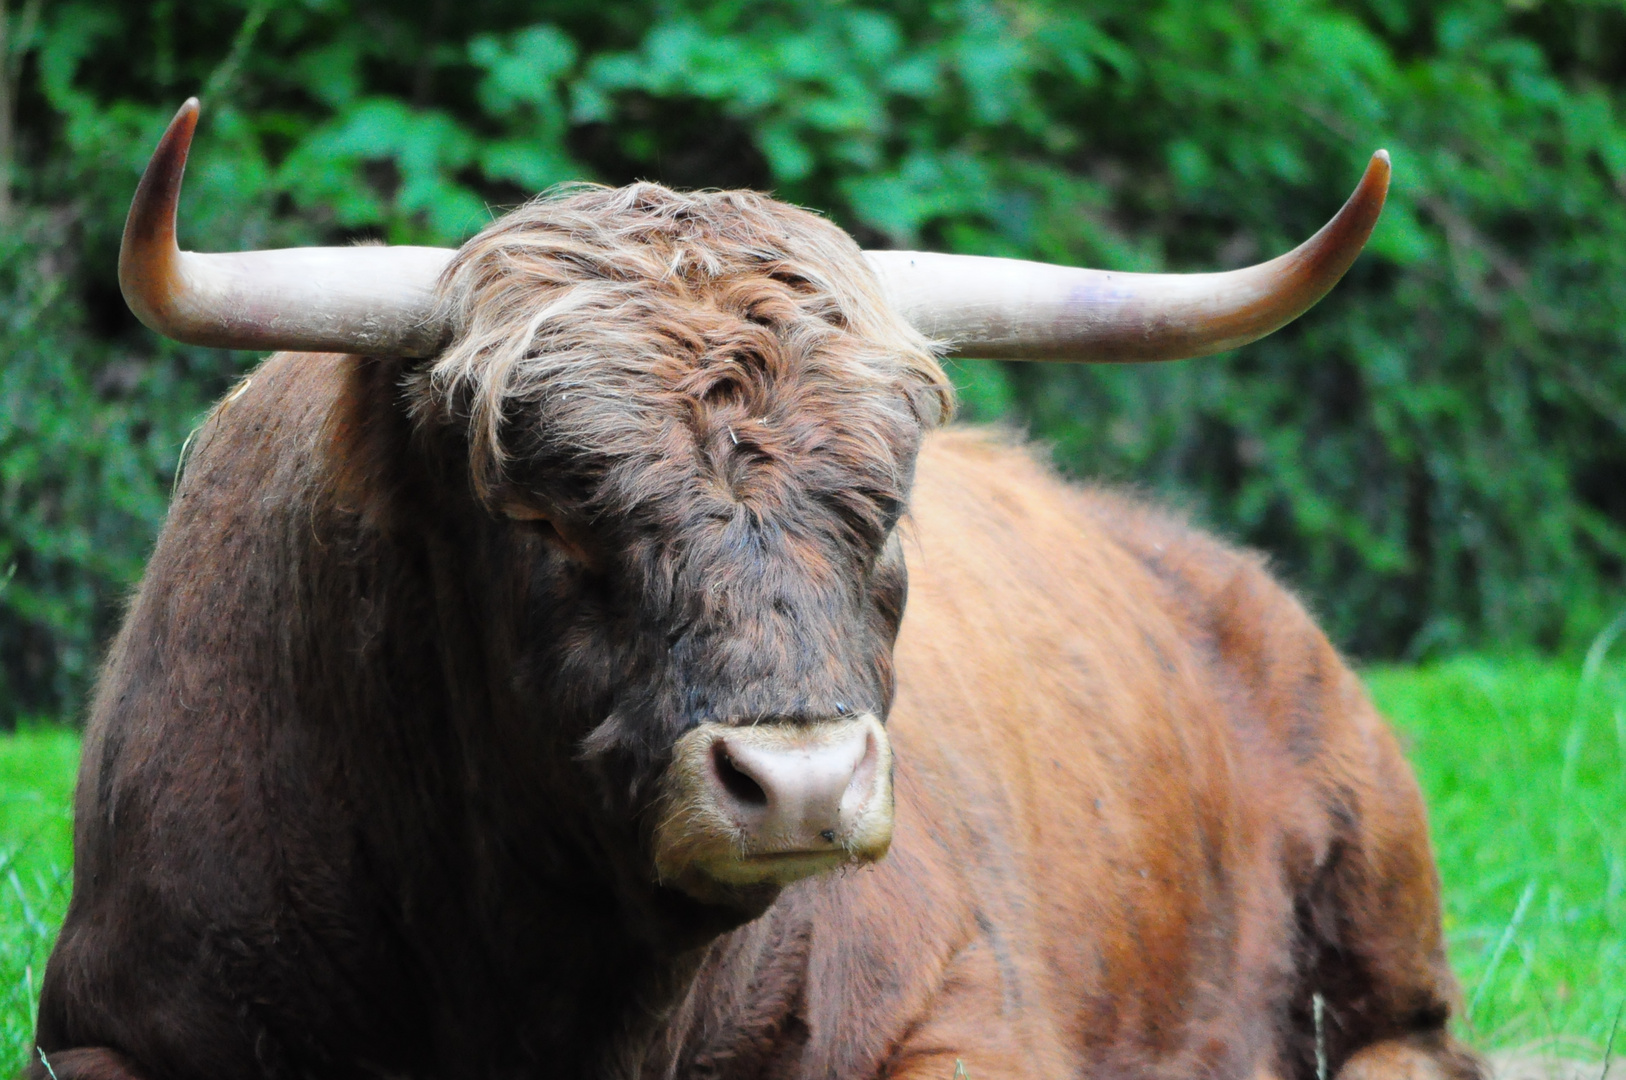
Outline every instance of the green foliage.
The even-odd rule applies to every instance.
[[[1472,1014],[1461,1027],[1473,1045],[1491,1052],[1539,1043],[1596,1063],[1626,998],[1619,972],[1626,969],[1626,668],[1601,665],[1588,677],[1568,662],[1465,657],[1415,669],[1389,667],[1367,673],[1373,694],[1401,731],[1426,795],[1444,890],[1447,941]],[[70,865],[69,799],[79,742],[64,728],[36,728],[0,738],[0,1076],[22,1064],[28,1053],[39,974],[67,900],[65,868]]]
[[[79,695],[94,671],[95,647],[112,629],[118,598],[139,575],[154,526],[162,518],[178,447],[173,434],[184,430],[210,390],[221,361],[203,352],[158,345],[144,358],[86,333],[86,307],[75,293],[71,211],[45,212],[29,209],[15,215],[0,237],[0,463],[0,650],[0,705],[13,720],[18,713],[56,714]]]
[[[635,0],[613,5],[507,0],[203,0],[121,4],[108,0],[33,1],[6,20],[7,96],[15,105],[13,210],[0,249],[7,404],[0,541],[16,578],[0,602],[1,715],[70,711],[155,528],[179,447],[202,405],[250,360],[161,344],[123,312],[112,275],[123,210],[154,139],[183,96],[201,92],[206,107],[183,206],[184,241],[203,250],[361,239],[455,244],[498,211],[559,180],[656,178],[679,185],[757,186],[828,213],[868,246],[920,246],[1139,270],[1209,270],[1267,257],[1301,240],[1331,214],[1376,146],[1393,152],[1397,186],[1369,253],[1321,308],[1280,334],[1228,357],[1157,367],[957,364],[968,416],[1025,425],[1071,471],[1141,484],[1227,533],[1270,550],[1342,642],[1365,655],[1422,655],[1463,647],[1562,647],[1584,641],[1622,597],[1626,546],[1626,329],[1626,126],[1626,12],[1587,0],[1093,0],[1085,5],[1048,0]]]

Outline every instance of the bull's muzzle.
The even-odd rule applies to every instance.
[[[664,880],[702,899],[715,899],[720,889],[784,884],[840,866],[872,862],[886,853],[892,834],[891,754],[886,732],[877,717],[867,715],[808,723],[777,722],[745,726],[703,723],[679,739],[666,779],[662,813],[654,834],[656,873]]]

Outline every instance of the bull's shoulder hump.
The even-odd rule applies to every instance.
[[[1004,579],[1014,586],[1025,582],[1049,593],[1062,581],[1074,605],[1131,606],[1142,624],[1174,635],[1196,655],[1221,664],[1255,667],[1284,652],[1302,654],[1294,664],[1339,667],[1334,651],[1298,597],[1272,574],[1265,555],[1227,542],[1191,524],[1183,515],[1129,492],[1069,481],[1042,459],[1042,450],[1001,429],[951,427],[930,436],[922,453],[912,512],[917,533],[911,556],[911,578],[945,572],[950,564],[995,559],[1010,565]]]

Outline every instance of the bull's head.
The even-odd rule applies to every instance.
[[[198,112],[195,100],[178,113],[140,184],[126,229],[119,274],[130,307],[153,330],[195,344],[427,358],[407,376],[406,396],[418,424],[456,433],[459,467],[524,577],[509,684],[566,729],[572,752],[603,780],[607,805],[643,830],[653,875],[699,899],[755,905],[780,885],[835,866],[880,858],[892,837],[891,757],[885,723],[892,693],[891,652],[904,610],[905,566],[895,527],[907,505],[916,451],[951,399],[935,353],[1089,361],[1174,359],[1229,349],[1275,330],[1318,301],[1352,263],[1380,212],[1389,170],[1381,151],[1339,215],[1299,249],[1256,267],[1209,275],[1117,274],[998,259],[859,250],[843,232],[813,215],[750,193],[678,194],[654,185],[573,189],[514,211],[458,250],[368,247],[199,255],[178,250],[174,222],[182,170]]]

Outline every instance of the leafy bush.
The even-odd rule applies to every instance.
[[[1626,14],[1590,0],[1090,0],[904,0],[897,2],[638,0],[612,5],[533,1],[164,0],[28,2],[6,20],[5,96],[16,112],[15,139],[0,134],[0,163],[12,159],[13,203],[0,246],[0,331],[9,391],[0,443],[0,547],[15,577],[0,601],[4,715],[74,710],[96,650],[151,541],[182,440],[203,405],[252,360],[159,343],[124,312],[112,275],[123,210],[154,139],[183,96],[200,92],[206,108],[183,207],[185,242],[202,250],[360,239],[456,244],[496,212],[559,180],[656,178],[678,185],[756,186],[825,211],[869,246],[919,246],[1140,270],[1198,270],[1242,264],[1287,249],[1328,217],[1378,145],[1394,153],[1397,187],[1369,253],[1318,311],[1286,331],[1228,357],[1151,368],[959,363],[966,415],[1024,425],[1071,471],[1140,484],[1230,535],[1270,550],[1345,645],[1366,656],[1423,655],[1462,647],[1563,646],[1584,640],[1622,595],[1626,549],[1626,373],[1616,313],[1626,307],[1626,134],[1621,115]]]

